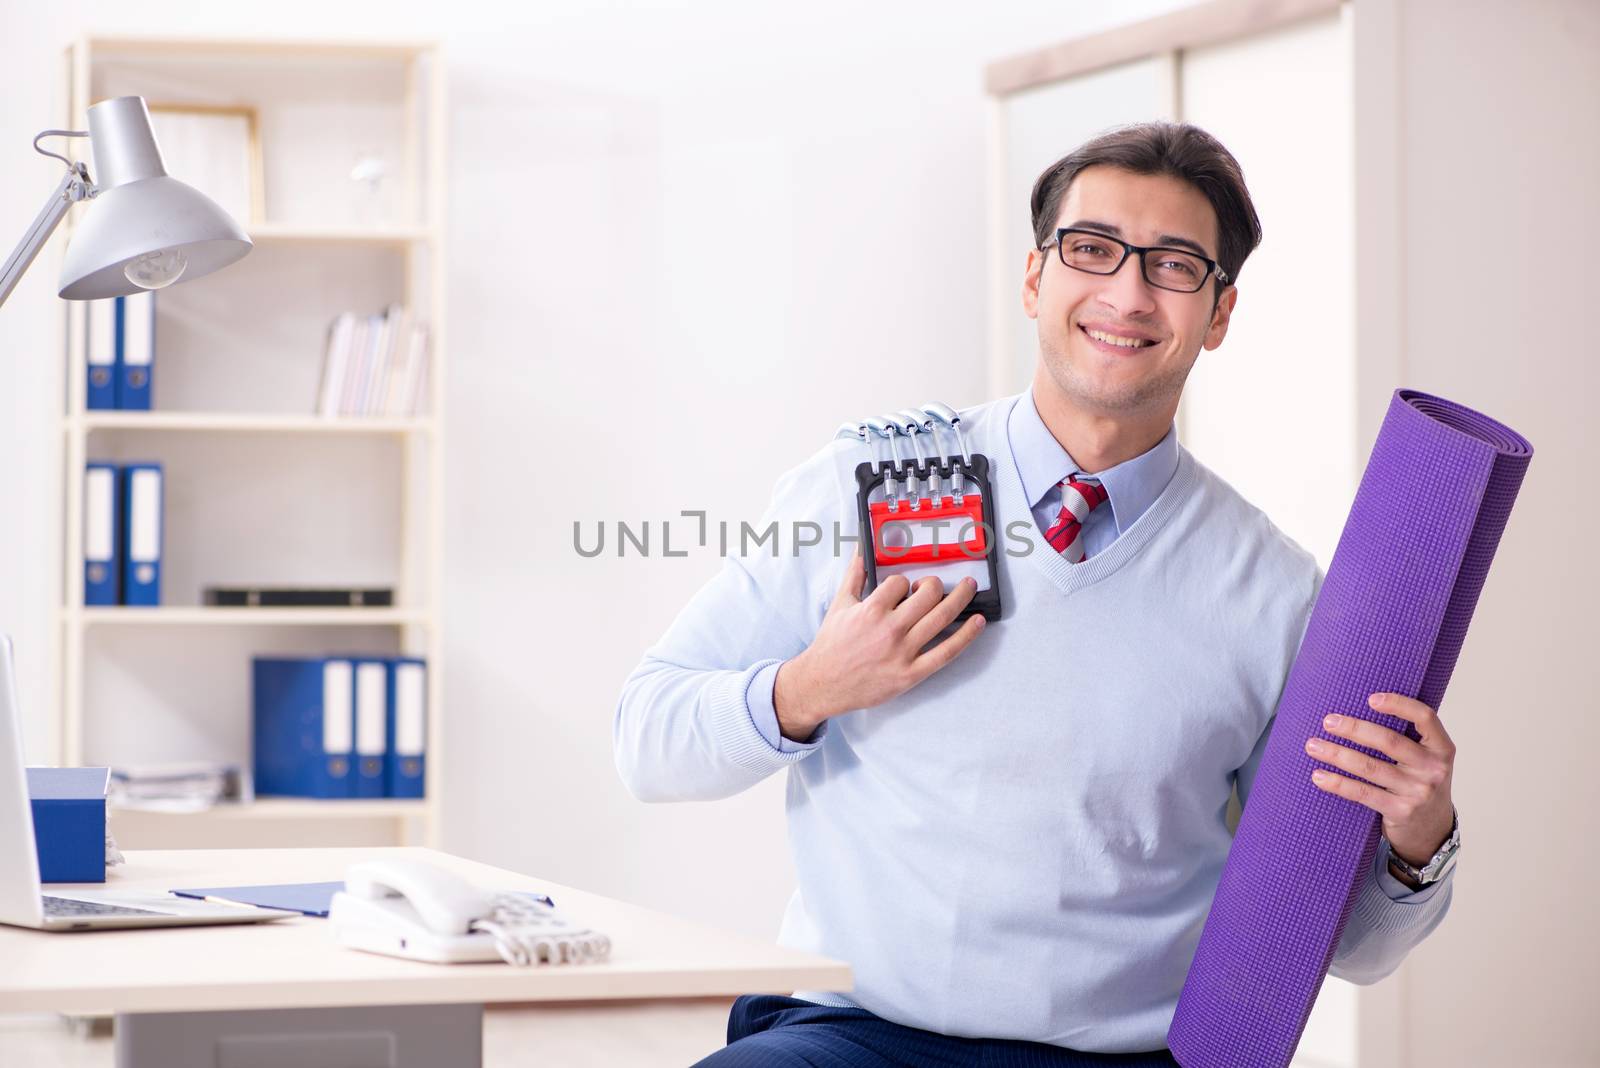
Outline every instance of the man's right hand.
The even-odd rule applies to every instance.
[[[973,615],[945,640],[923,652],[923,648],[955,619],[976,593],[977,585],[969,576],[946,595],[941,580],[924,577],[913,591],[903,575],[890,575],[864,600],[859,597],[865,580],[865,564],[859,552],[853,559],[813,642],[804,652],[781,664],[775,680],[774,705],[781,734],[793,741],[806,741],[825,720],[852,710],[870,707],[898,696],[957,658],[985,626],[984,616]]]

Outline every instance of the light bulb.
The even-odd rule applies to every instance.
[[[180,279],[186,269],[188,261],[186,255],[178,250],[158,250],[143,255],[129,262],[123,270],[128,281],[144,290],[158,290],[167,287]]]

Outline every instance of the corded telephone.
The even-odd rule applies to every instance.
[[[365,951],[441,963],[503,960],[514,965],[597,962],[609,956],[610,940],[602,934],[576,926],[561,917],[550,903],[526,895],[482,890],[457,875],[427,863],[408,860],[383,860],[353,865],[346,875],[345,890],[334,895],[328,916],[339,944]]]

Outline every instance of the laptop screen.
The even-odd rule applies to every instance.
[[[36,925],[43,920],[39,869],[26,778],[12,641],[9,636],[0,635],[0,921]]]

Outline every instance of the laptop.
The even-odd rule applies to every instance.
[[[0,634],[0,923],[51,931],[69,931],[167,926],[255,923],[297,916],[295,912],[223,905],[188,900],[152,892],[59,890],[47,894],[42,891],[24,764],[12,644],[10,637]]]

